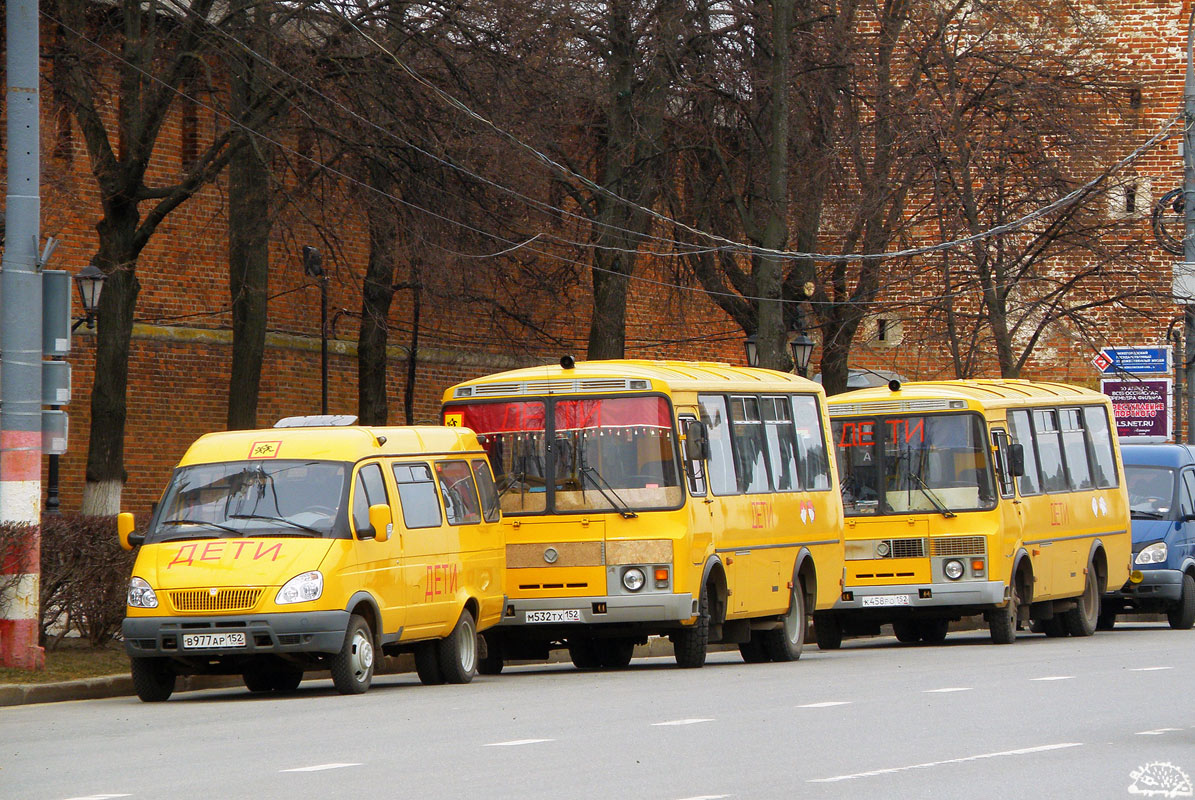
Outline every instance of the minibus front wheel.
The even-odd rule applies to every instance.
[[[132,657],[131,662],[131,674],[136,693],[142,702],[162,702],[170,697],[175,687],[176,674],[166,658],[144,658]]]
[[[362,694],[370,687],[374,671],[375,656],[372,632],[367,621],[359,615],[353,614],[350,618],[344,643],[341,650],[333,656],[330,668],[335,688],[342,694]]]

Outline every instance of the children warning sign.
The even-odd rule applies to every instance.
[[[1125,438],[1131,438],[1138,441],[1166,441],[1172,437],[1171,413],[1172,379],[1149,379],[1145,380],[1101,380],[1101,389],[1112,401],[1118,436]]]

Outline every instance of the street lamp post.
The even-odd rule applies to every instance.
[[[807,371],[815,345],[814,341],[802,330],[797,337],[790,342],[796,372],[800,377],[807,378]]]
[[[1191,270],[1195,260],[1195,132],[1191,129],[1195,121],[1195,20],[1195,8],[1192,9],[1188,24],[1184,94],[1184,122],[1183,143],[1184,177],[1183,189],[1184,209],[1183,270]],[[1186,443],[1195,443],[1195,394],[1191,380],[1195,377],[1195,307],[1191,298],[1187,298],[1184,307],[1184,336],[1185,340],[1184,375],[1186,383],[1187,420]]]
[[[89,329],[95,329],[95,318],[102,289],[107,276],[93,263],[83,268],[73,278],[78,289],[84,316],[73,322],[71,326],[72,333],[81,325],[85,323]],[[60,473],[60,456],[56,453],[51,453],[48,457],[45,512],[51,514],[60,513],[59,479]],[[56,410],[60,407],[55,405],[50,407]]]
[[[302,248],[302,256],[305,275],[318,279],[321,293],[321,319],[320,326],[321,348],[321,414],[328,415],[328,384],[327,301],[328,277],[322,266],[322,256],[317,248],[307,245]]]

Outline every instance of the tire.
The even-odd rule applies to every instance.
[[[1036,627],[1048,638],[1062,638],[1068,636],[1068,632],[1061,615],[1055,615],[1054,617],[1035,623]]]
[[[1089,561],[1083,592],[1078,598],[1077,607],[1062,614],[1064,628],[1070,636],[1083,637],[1091,636],[1095,632],[1100,610],[1100,589],[1094,566]]]
[[[842,646],[843,634],[841,623],[832,613],[814,613],[814,634],[819,650],[837,650]]]
[[[764,650],[770,659],[775,662],[790,662],[799,660],[802,652],[805,635],[806,620],[805,597],[799,582],[795,582],[790,594],[790,608],[782,618],[782,626],[778,629],[762,631],[761,638]]]
[[[699,668],[703,666],[707,655],[710,623],[709,606],[709,589],[707,585],[700,598],[696,623],[673,633],[670,637],[674,646],[674,655],[677,665],[682,668]]]
[[[331,675],[336,689],[342,694],[362,694],[371,686],[375,664],[375,654],[373,636],[368,622],[360,616],[354,614],[350,618],[343,646],[339,652],[334,655],[331,661]]]
[[[1189,574],[1184,574],[1182,582],[1182,590],[1180,602],[1167,611],[1168,620],[1171,628],[1187,630],[1195,626],[1195,579]]]
[[[916,621],[910,620],[892,622],[894,633],[899,642],[906,643],[915,643],[920,641],[921,635],[919,625]]]
[[[131,671],[134,688],[139,699],[144,702],[162,702],[167,700],[174,691],[177,676],[168,660],[163,658],[135,658],[131,659]]]
[[[456,684],[466,684],[471,682],[477,671],[477,633],[473,615],[468,609],[464,609],[451,634],[437,643],[437,653],[441,674],[447,683]]]
[[[303,678],[303,669],[291,663],[267,657],[254,663],[241,674],[248,691],[255,693],[277,692],[286,693],[296,691]]]
[[[947,637],[949,629],[949,620],[945,619],[922,620],[918,626],[921,641],[927,644],[941,644]],[[1015,633],[1015,620],[1012,626]]]
[[[595,646],[600,666],[609,669],[622,669],[628,666],[633,658],[635,643],[634,639],[608,639],[595,641]]]
[[[1010,599],[1003,608],[994,609],[988,612],[988,617],[989,632],[992,643],[998,645],[1008,645],[1016,642],[1018,612],[1020,604],[1020,596],[1014,579]]]
[[[753,634],[751,639],[747,642],[739,643],[738,647],[744,662],[750,664],[765,663],[771,660],[764,647],[761,636]]]
[[[1107,611],[1101,610],[1097,620],[1097,631],[1110,631],[1114,629],[1118,612],[1112,611]]]
[[[504,665],[504,660],[500,641],[496,637],[482,636],[485,646],[485,655],[478,660],[478,673],[485,675],[497,675],[502,672]]]
[[[601,663],[597,648],[593,640],[587,637],[570,637],[567,642],[567,648],[572,662],[578,670],[590,670],[599,668]]]
[[[422,684],[427,685],[441,685],[446,682],[441,670],[435,642],[425,642],[416,645],[414,652],[414,658],[417,674]]]

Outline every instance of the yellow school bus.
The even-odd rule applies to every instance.
[[[330,670],[336,689],[347,694],[366,692],[374,675],[375,654],[412,651],[423,683],[469,683],[477,669],[477,632],[497,623],[503,610],[504,547],[497,494],[486,457],[472,432],[441,427],[360,427],[351,416],[288,417],[272,429],[215,433],[202,436],[185,452],[144,532],[135,534],[132,514],[120,514],[118,526],[122,547],[140,546],[129,587],[123,633],[136,692],[146,702],[168,700],[179,674],[240,674],[251,692],[294,691],[306,670]]]
[[[508,599],[501,624],[485,634],[481,672],[498,673],[507,659],[545,658],[552,648],[566,648],[577,668],[616,668],[628,665],[635,645],[651,635],[669,635],[680,667],[702,667],[709,642],[737,643],[745,661],[792,661],[800,656],[809,611],[830,607],[840,593],[842,509],[829,447],[824,395],[819,384],[784,373],[712,363],[618,360],[576,363],[566,356],[559,366],[542,366],[486,376],[450,387],[444,395],[443,422],[474,429],[494,468],[506,530]]]
[[[843,592],[833,608],[813,617],[818,646],[837,649],[845,633],[877,633],[881,624],[890,622],[901,642],[939,642],[946,637],[949,622],[967,615],[985,615],[993,643],[1010,644],[1025,625],[1051,636],[1089,636],[1096,630],[1102,593],[1125,584],[1130,572],[1129,508],[1109,398],[1099,393],[1066,384],[1017,380],[964,380],[900,383],[849,392],[829,399],[836,458],[841,477],[845,516],[845,574]]]

